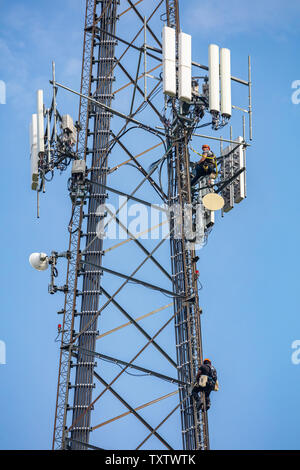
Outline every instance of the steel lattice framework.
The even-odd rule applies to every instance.
[[[97,234],[97,228],[104,215],[98,211],[111,195],[126,196],[128,200],[148,206],[147,196],[152,190],[154,204],[158,200],[167,208],[176,203],[184,214],[184,206],[191,204],[189,148],[192,131],[183,125],[172,130],[169,122],[175,119],[180,105],[174,97],[168,123],[163,111],[158,110],[163,104],[160,76],[152,77],[161,65],[161,43],[159,38],[162,25],[166,24],[180,32],[178,0],[147,1],[152,9],[147,18],[139,11],[139,2],[110,0],[86,0],[86,7],[79,115],[80,130],[77,145],[78,156],[87,162],[90,187],[87,199],[73,201],[69,247],[71,256],[68,262],[61,345],[53,444],[54,449],[103,448],[100,438],[95,445],[90,443],[91,433],[125,416],[135,417],[147,431],[145,438],[140,437],[137,450],[149,440],[154,449],[158,444],[167,449],[176,448],[170,440],[170,434],[159,429],[180,414],[183,449],[209,449],[207,413],[197,409],[189,394],[198,368],[202,360],[202,344],[195,250],[187,243],[183,232],[184,215],[181,220],[181,237],[174,236],[178,224],[172,211],[170,221],[170,265],[166,267],[159,257],[160,248],[169,237],[165,235],[155,244],[146,245],[146,241],[133,235],[121,216],[122,206],[115,214],[108,208],[108,215],[127,236],[123,241],[108,247]],[[122,296],[123,291],[134,284],[135,297],[144,295],[145,287],[153,292],[145,303],[153,302],[146,317],[161,311],[169,311],[168,319],[148,331],[139,318],[129,312],[126,304],[126,295],[132,295],[132,291]],[[172,390],[163,395],[159,393],[160,387],[156,384],[157,395],[141,405],[143,395],[148,400],[147,382],[137,396],[129,393],[128,382],[121,383],[128,369],[145,374],[145,382],[151,377],[159,383],[168,383]],[[139,411],[153,404],[162,402],[169,397],[178,397],[175,406],[167,412],[160,408],[160,419],[154,424]],[[99,424],[93,422],[98,405],[105,416],[109,408],[107,394],[117,401],[126,411]],[[126,325],[131,325],[146,341],[129,360]],[[135,361],[149,348],[167,363],[162,371]],[[120,365],[122,370],[115,376],[104,378],[103,368],[96,370],[96,359]],[[103,333],[103,322],[108,325],[115,312],[126,318],[127,324],[117,327],[113,321],[107,332]],[[109,259],[117,249],[118,257],[128,261],[129,274],[116,269],[116,258]],[[155,178],[163,157],[166,161],[164,185]],[[135,18],[137,33],[122,25],[128,14]],[[105,338],[112,338],[116,331],[124,332],[122,338],[105,343],[105,349],[97,346]],[[158,158],[147,171],[149,160],[144,166],[138,159],[144,155],[153,156],[149,163]],[[132,270],[132,245],[137,250],[140,261]],[[139,275],[146,263],[152,266],[152,275]],[[164,294],[172,298],[170,303],[163,306],[158,303]],[[124,448],[123,442],[116,442],[112,433],[111,448]],[[124,345],[124,357],[115,357],[114,350]],[[122,171],[126,180],[131,171],[127,186],[133,190],[124,190]],[[168,341],[164,333],[173,329],[174,340]],[[111,108],[118,109],[119,101],[125,112],[114,113]],[[148,190],[141,197],[135,193],[146,186]],[[134,138],[139,152],[134,152],[132,144]],[[140,71],[144,61],[144,72]],[[105,352],[112,345],[109,353]]]

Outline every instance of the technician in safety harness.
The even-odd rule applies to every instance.
[[[199,393],[203,392],[205,399],[205,408],[207,411],[210,407],[210,395],[211,391],[218,391],[218,385],[217,374],[216,370],[212,365],[210,359],[204,359],[203,364],[200,365],[196,378],[196,382],[194,385],[192,392],[192,397],[196,400],[197,410],[201,409],[203,412],[204,408],[204,404],[200,397],[199,398]]]
[[[197,154],[202,157],[201,160],[196,163],[196,172],[194,177],[191,182],[192,188],[196,184],[201,177],[208,176],[212,178],[216,178],[217,174],[217,161],[216,157],[212,151],[211,151],[209,146],[205,144],[202,147],[202,155],[196,152],[192,149]]]

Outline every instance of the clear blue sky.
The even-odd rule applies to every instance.
[[[218,219],[207,245],[200,253],[201,295],[205,355],[211,357],[219,372],[220,391],[212,396],[210,415],[211,446],[215,449],[298,449],[300,367],[291,363],[292,342],[300,338],[298,283],[299,276],[298,255],[299,227],[297,181],[299,166],[299,120],[300,106],[292,103],[292,82],[300,78],[299,53],[300,29],[299,22],[300,4],[297,0],[235,1],[191,1],[182,2],[181,26],[184,31],[193,35],[193,60],[202,63],[207,63],[207,45],[213,41],[232,50],[232,74],[247,79],[247,54],[252,56],[253,76],[254,141],[247,155],[247,199],[223,219]],[[54,415],[58,360],[58,345],[54,342],[58,320],[55,312],[62,307],[62,297],[47,295],[48,273],[37,273],[28,265],[28,255],[33,251],[65,250],[67,242],[66,227],[70,214],[70,204],[66,197],[66,178],[57,176],[42,200],[40,221],[35,219],[35,198],[29,187],[29,138],[28,125],[35,108],[35,91],[42,87],[50,97],[49,79],[52,59],[56,61],[58,80],[79,89],[80,77],[84,0],[40,2],[34,0],[7,2],[0,0],[0,77],[7,85],[6,105],[0,105],[2,170],[1,299],[0,340],[5,341],[7,349],[7,365],[0,365],[1,449],[44,449],[50,447]],[[65,111],[77,116],[77,100],[63,92],[59,102]],[[143,299],[139,299],[136,314],[147,312]],[[121,259],[120,270],[126,271],[128,259]],[[172,438],[180,443],[180,430]]]

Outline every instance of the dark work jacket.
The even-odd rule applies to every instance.
[[[210,365],[208,364],[201,364],[198,370],[197,377],[196,375],[196,380],[198,381],[201,375],[206,375],[211,378],[213,378],[212,369]],[[215,379],[216,377],[216,372],[215,374]]]

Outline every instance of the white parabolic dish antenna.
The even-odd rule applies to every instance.
[[[209,210],[214,211],[222,209],[224,205],[224,198],[216,193],[207,193],[203,198],[203,203],[205,208]]]
[[[32,253],[29,257],[29,261],[30,263],[33,268],[39,271],[43,271],[47,269],[49,265],[47,254],[43,253]]]

